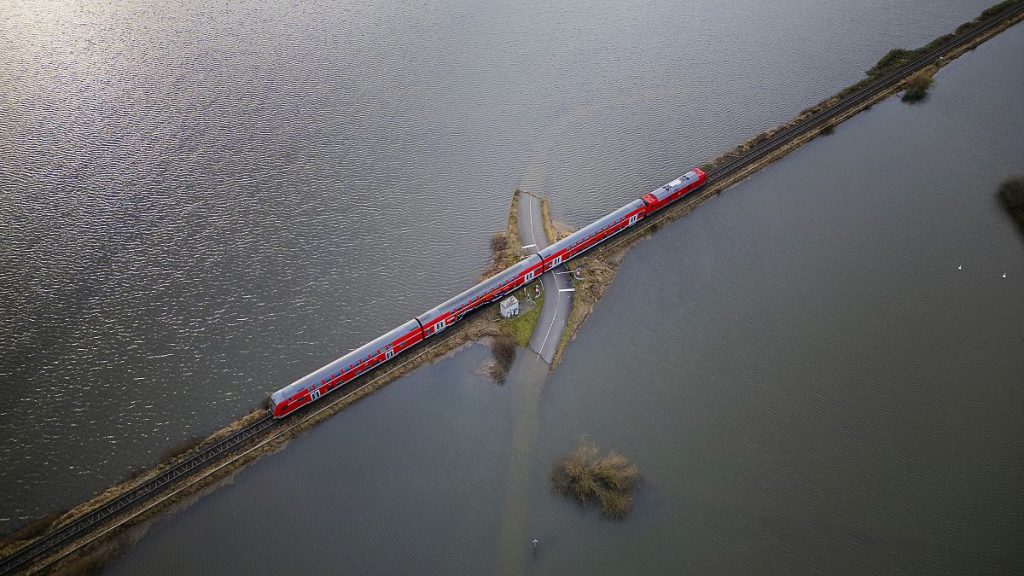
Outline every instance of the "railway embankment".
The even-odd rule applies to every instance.
[[[574,261],[581,272],[580,278],[575,280],[576,293],[568,323],[551,364],[552,370],[558,365],[567,347],[611,284],[626,253],[631,248],[667,224],[689,213],[704,202],[770,164],[780,159],[819,136],[832,134],[836,126],[881,101],[915,86],[915,78],[924,77],[931,81],[941,68],[1008,28],[1024,20],[1024,13],[1008,18],[965,43],[947,51],[933,63],[895,84],[873,92],[866,98],[857,98],[857,105],[847,106],[854,97],[862,94],[875,81],[956,39],[974,31],[991,20],[1001,18],[1005,11],[1018,6],[1023,0],[1007,0],[985,10],[976,18],[957,27],[953,33],[944,35],[917,49],[895,49],[888,52],[867,72],[865,78],[800,113],[790,121],[757,135],[700,167],[713,178],[708,184],[680,202],[642,223],[637,231],[604,244]],[[745,156],[778,135],[807,123],[825,112],[845,108],[839,113],[788,140],[765,155],[722,178],[714,178],[716,171]],[[915,95],[906,100],[915,101]]]
[[[369,375],[365,381],[350,389],[345,389],[325,398],[309,409],[288,418],[273,432],[211,467],[180,481],[156,497],[136,507],[128,514],[108,522],[102,522],[85,537],[73,539],[27,569],[27,574],[92,574],[137,538],[138,532],[147,521],[168,510],[184,505],[217,487],[253,461],[282,449],[292,439],[420,366],[441,359],[474,342],[487,342],[494,352],[496,366],[512,363],[516,343],[529,338],[529,316],[512,323],[500,321],[496,306],[490,306],[454,325],[412,355]],[[53,514],[19,530],[0,542],[0,561],[160,477],[189,459],[266,417],[267,406],[261,406],[204,439],[192,439],[167,451],[165,459],[156,466],[131,472],[126,479],[68,511]],[[491,241],[491,259],[483,278],[504,269],[522,259],[522,248],[518,233],[518,204],[520,193],[517,189],[512,196],[506,229],[494,235]]]

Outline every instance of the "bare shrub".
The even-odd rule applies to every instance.
[[[632,493],[640,476],[636,466],[623,456],[613,451],[601,456],[597,447],[592,441],[581,438],[575,451],[556,463],[550,471],[549,480],[554,490],[582,504],[594,501],[607,517],[620,519],[628,514],[632,504]]]

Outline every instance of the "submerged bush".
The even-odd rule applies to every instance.
[[[916,102],[922,100],[926,95],[933,82],[932,78],[928,73],[921,72],[910,77],[906,82],[904,95],[902,97],[903,102]]]
[[[623,456],[613,451],[601,456],[596,444],[582,437],[575,451],[558,462],[552,467],[549,479],[554,490],[583,504],[590,502],[596,503],[605,515],[612,518],[623,518],[630,510],[632,503],[632,493],[639,478],[637,467]]]
[[[493,347],[494,363],[490,370],[490,376],[499,383],[504,383],[510,368],[516,356],[516,340],[512,335],[503,332],[495,337]]]

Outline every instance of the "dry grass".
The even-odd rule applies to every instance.
[[[607,517],[619,519],[624,518],[631,509],[633,492],[639,479],[639,474],[636,466],[623,456],[613,451],[602,456],[594,443],[582,437],[575,451],[556,463],[550,471],[549,479],[552,487],[555,491],[583,504],[592,502],[597,504]]]
[[[63,516],[64,512],[54,512],[17,529],[3,538],[0,542],[0,551],[4,551],[11,545],[20,542],[32,540],[48,532],[50,528]]]
[[[541,205],[543,228],[549,244],[554,243],[564,236],[560,236],[550,214],[550,207],[548,197],[541,198]]]
[[[62,563],[60,567],[51,573],[55,576],[94,576],[102,573],[107,565],[125,549],[129,543],[123,535],[121,537],[113,539],[91,550],[87,553]]]
[[[161,458],[162,461],[176,458],[190,452],[204,442],[204,437],[196,436],[183,441],[177,445],[166,450],[163,454]]]
[[[552,360],[551,368],[554,369],[559,364],[568,345],[575,337],[578,331],[613,281],[626,250],[626,248],[616,250],[593,252],[572,261],[572,266],[581,268],[580,280],[572,279],[576,290],[573,294],[573,302],[566,325]]]

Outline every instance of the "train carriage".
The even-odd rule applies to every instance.
[[[625,229],[634,225],[646,215],[645,203],[638,199],[612,212],[565,238],[538,252],[544,261],[544,271],[550,270],[579,255]]]
[[[467,290],[397,328],[272,394],[270,400],[270,409],[275,418],[283,417],[387,361],[404,350],[444,330],[476,308],[498,300],[514,290],[531,282],[542,274],[583,253],[689,193],[704,184],[707,178],[705,172],[695,168],[682,176],[605,216],[578,231]]]
[[[270,408],[275,417],[282,417],[330,392],[344,384],[392,358],[399,353],[423,340],[423,332],[415,319],[402,325],[298,380],[271,395]]]
[[[542,260],[536,255],[532,255],[509,268],[487,279],[416,318],[423,330],[425,338],[440,332],[480,306],[494,301],[522,286],[531,282],[542,273]]]

